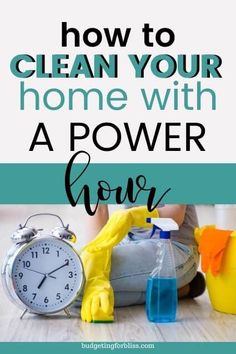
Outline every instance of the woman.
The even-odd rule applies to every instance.
[[[150,229],[138,228],[132,228],[121,243],[113,249],[112,258],[112,267],[110,277],[111,284],[114,290],[115,296],[115,306],[125,306],[145,303],[145,295],[147,278],[155,266],[156,262],[156,249],[154,245],[158,238],[158,233],[151,238],[151,234]],[[172,233],[172,237],[176,269],[178,293],[179,298],[188,297],[196,297],[202,294],[205,289],[205,281],[203,275],[197,271],[199,260],[199,256],[196,243],[194,239],[194,228],[199,225],[194,205],[166,205],[157,207],[160,218],[172,218],[179,226],[179,230]],[[94,238],[106,223],[109,217],[108,209],[107,205],[99,205],[96,214],[90,218],[90,222],[88,228],[90,239]]]

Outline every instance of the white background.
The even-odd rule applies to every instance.
[[[85,122],[92,128],[102,122],[112,122],[118,125],[122,132],[122,141],[118,149],[111,152],[102,152],[95,147],[90,137],[77,144],[77,150],[85,149],[92,155],[92,162],[154,162],[236,162],[235,147],[235,90],[234,86],[235,70],[235,8],[234,1],[201,0],[194,2],[185,0],[171,1],[110,1],[106,0],[94,1],[34,1],[22,0],[2,3],[0,24],[2,43],[0,62],[0,83],[1,105],[0,132],[0,162],[67,162],[72,155],[69,149],[69,122]],[[128,103],[126,109],[119,111],[113,111],[107,108],[100,112],[93,106],[86,113],[80,107],[72,112],[65,107],[58,111],[49,111],[44,108],[35,112],[29,104],[24,112],[19,109],[19,80],[12,75],[9,68],[11,58],[20,53],[27,53],[33,56],[37,54],[46,54],[49,60],[51,54],[67,53],[73,56],[77,54],[104,54],[119,54],[119,79],[84,79],[82,76],[76,79],[38,79],[32,78],[25,80],[25,85],[43,92],[52,87],[57,87],[66,93],[67,88],[99,88],[105,93],[115,87],[123,88],[128,93]],[[203,54],[212,53],[221,56],[223,63],[220,69],[223,79],[203,79],[199,76],[190,80],[180,78],[178,75],[167,80],[157,78],[149,73],[144,79],[134,79],[133,69],[127,58],[128,53],[137,54],[151,54],[155,55],[167,53],[175,57],[179,54]],[[155,151],[148,153],[144,140],[136,152],[131,152],[123,127],[123,122],[128,122],[135,131],[142,120],[151,130],[157,122],[174,121],[183,123],[194,121],[202,123],[206,128],[206,136],[202,141],[207,151],[201,152],[193,145],[192,152],[165,152],[164,141],[165,131],[161,129]],[[217,111],[212,111],[206,107],[199,111],[187,111],[183,109],[177,112],[170,108],[164,111],[157,109],[147,112],[138,90],[143,87],[149,90],[156,88],[163,90],[173,87],[173,82],[176,78],[180,83],[187,82],[194,87],[196,81],[202,81],[202,85],[214,89],[217,96]],[[73,42],[69,38],[67,48],[61,48],[61,21],[66,21],[69,27],[76,27],[81,33],[89,27],[95,27],[102,31],[104,27],[132,28],[127,48],[109,48],[104,38],[100,46],[93,48],[87,47],[82,43],[80,48],[73,47]],[[143,46],[142,28],[144,23],[148,23],[157,30],[163,27],[170,27],[175,33],[175,42],[170,48],[162,48],[156,45],[152,48]],[[28,151],[38,123],[45,122],[55,151],[50,153],[46,147],[36,147],[34,152]],[[112,134],[105,130],[101,138],[107,147],[112,140]],[[184,147],[185,139],[184,128],[176,130],[181,134],[180,146]]]

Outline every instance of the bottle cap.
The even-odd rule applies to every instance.
[[[170,239],[171,234],[170,231],[166,231],[160,230],[160,239]]]
[[[148,218],[147,217],[146,222],[149,223],[153,224],[153,227],[152,232],[150,237],[152,237],[154,234],[156,230],[160,230],[160,238],[165,239],[169,239],[170,237],[170,231],[174,231],[179,229],[178,225],[173,219],[169,218]]]

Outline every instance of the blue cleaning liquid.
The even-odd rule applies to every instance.
[[[177,295],[176,278],[155,278],[149,277],[147,282],[146,299],[146,311],[149,321],[157,323],[166,322],[172,322],[176,320],[177,300]]]

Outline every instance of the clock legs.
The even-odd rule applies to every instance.
[[[20,319],[23,319],[24,315],[28,312],[28,309],[25,309],[23,313],[21,314]]]
[[[71,318],[71,314],[68,308],[65,308],[64,311],[67,317],[70,318]],[[22,314],[21,313],[20,319],[23,319],[24,315],[28,312],[28,309],[25,309]]]
[[[70,313],[68,308],[65,308],[64,311],[68,318],[71,318],[71,313]]]

